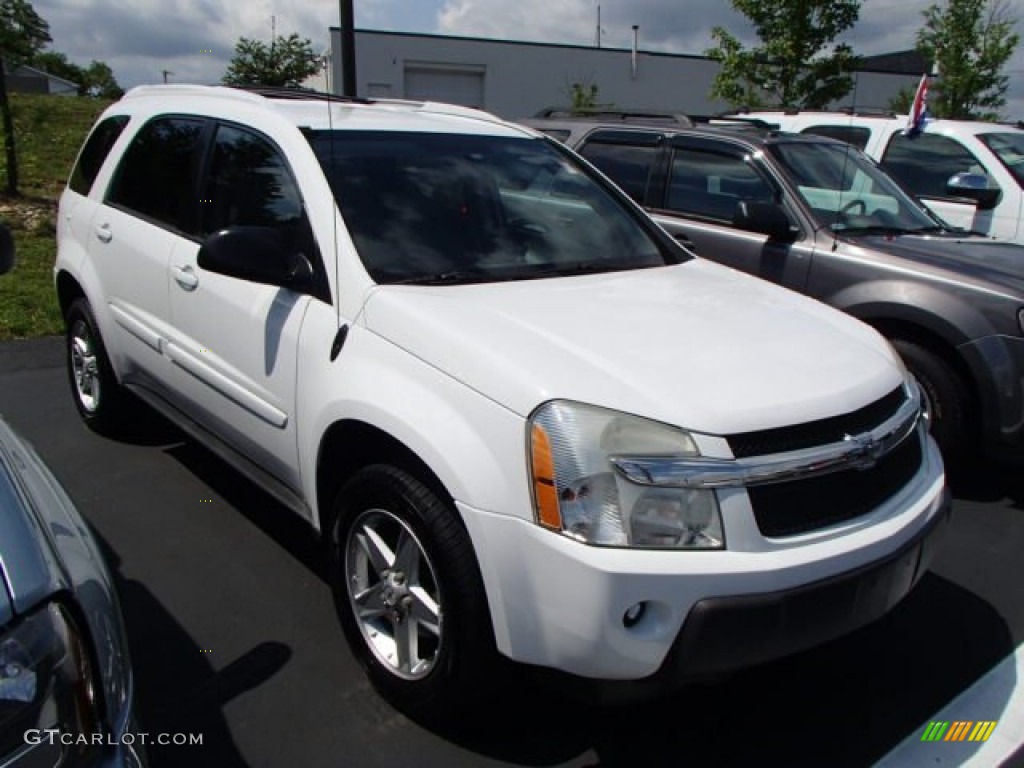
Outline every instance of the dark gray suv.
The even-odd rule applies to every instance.
[[[871,324],[890,339],[920,383],[932,411],[933,433],[949,459],[972,451],[979,445],[1002,458],[1024,459],[1024,247],[950,229],[911,197],[858,148],[823,137],[781,133],[756,122],[713,120],[707,124],[639,123],[606,115],[601,119],[530,119],[522,122],[568,144],[611,178],[667,230],[697,254],[820,299]]]

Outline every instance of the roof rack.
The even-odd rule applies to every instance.
[[[538,118],[556,119],[557,118],[598,120],[630,122],[670,122],[685,127],[692,127],[693,123],[688,115],[674,112],[659,110],[631,109],[618,109],[611,107],[577,108],[561,107],[549,107],[541,110],[534,117]]]
[[[309,88],[293,86],[239,85],[229,87],[245,92],[273,99],[312,100],[335,102],[367,104],[374,103],[373,100],[359,97],[352,97],[328,93]]]
[[[866,107],[840,107],[831,110],[821,109],[805,109],[781,106],[760,108],[742,107],[727,113],[733,115],[741,115],[756,112],[760,113],[767,112],[777,112],[784,115],[794,115],[806,113],[814,114],[819,113],[840,113],[851,116],[900,117],[897,113],[888,108]]]
[[[780,131],[780,125],[760,118],[738,116],[734,114],[725,113],[713,115],[689,115],[689,119],[696,125],[705,125],[724,128],[732,127],[740,129],[747,128],[765,131]]]

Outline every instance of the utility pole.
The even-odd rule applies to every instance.
[[[354,98],[356,94],[356,67],[353,0],[340,0],[341,50],[342,84],[342,95]]]
[[[601,7],[599,3],[597,6],[597,16],[596,39],[596,47],[601,49],[601,37],[602,33],[601,24]]]
[[[163,81],[164,85],[168,83],[168,76],[176,74],[172,71],[164,69],[162,71]]]

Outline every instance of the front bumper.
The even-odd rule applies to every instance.
[[[970,368],[977,386],[981,415],[982,436],[987,451],[1001,458],[1019,461],[1024,460],[1024,338],[1001,335],[992,335],[961,345],[959,351]]]
[[[479,558],[499,651],[516,661],[601,681],[639,681],[649,677],[660,686],[694,677],[718,674],[799,651],[876,619],[905,595],[927,567],[932,551],[931,536],[949,515],[950,503],[937,450],[929,439],[921,471],[905,489],[867,516],[819,531],[775,540],[757,537],[746,492],[738,488],[719,493],[727,541],[738,548],[721,551],[645,551],[587,546],[518,518],[490,514],[459,504]],[[624,621],[626,611],[641,601],[646,607],[637,622]]]
[[[938,513],[916,534],[891,555],[851,571],[804,586],[764,594],[703,599],[692,608],[682,629],[656,676],[670,679],[714,676],[802,651],[849,633],[881,617],[902,600],[927,570],[951,515],[951,498],[946,490]]]

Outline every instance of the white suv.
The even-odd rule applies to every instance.
[[[942,219],[953,226],[1002,240],[1024,243],[1024,130],[1010,125],[980,121],[928,120],[919,136],[909,137],[904,134],[908,116],[860,114],[851,112],[780,111],[743,112],[742,117],[761,119],[788,132],[816,134],[843,140],[863,150]]]
[[[867,326],[810,299],[691,256],[618,190],[567,149],[530,131],[477,111],[428,103],[346,101],[284,92],[176,86],[136,89],[106,111],[87,140],[61,202],[56,284],[65,317],[71,390],[82,418],[99,429],[115,427],[128,389],[171,418],[323,532],[341,622],[354,652],[380,689],[403,706],[444,708],[478,686],[498,651],[511,659],[598,680],[669,682],[726,671],[804,649],[875,619],[903,597],[928,565],[933,538],[950,509],[941,462],[921,417],[919,392],[887,343]]]

